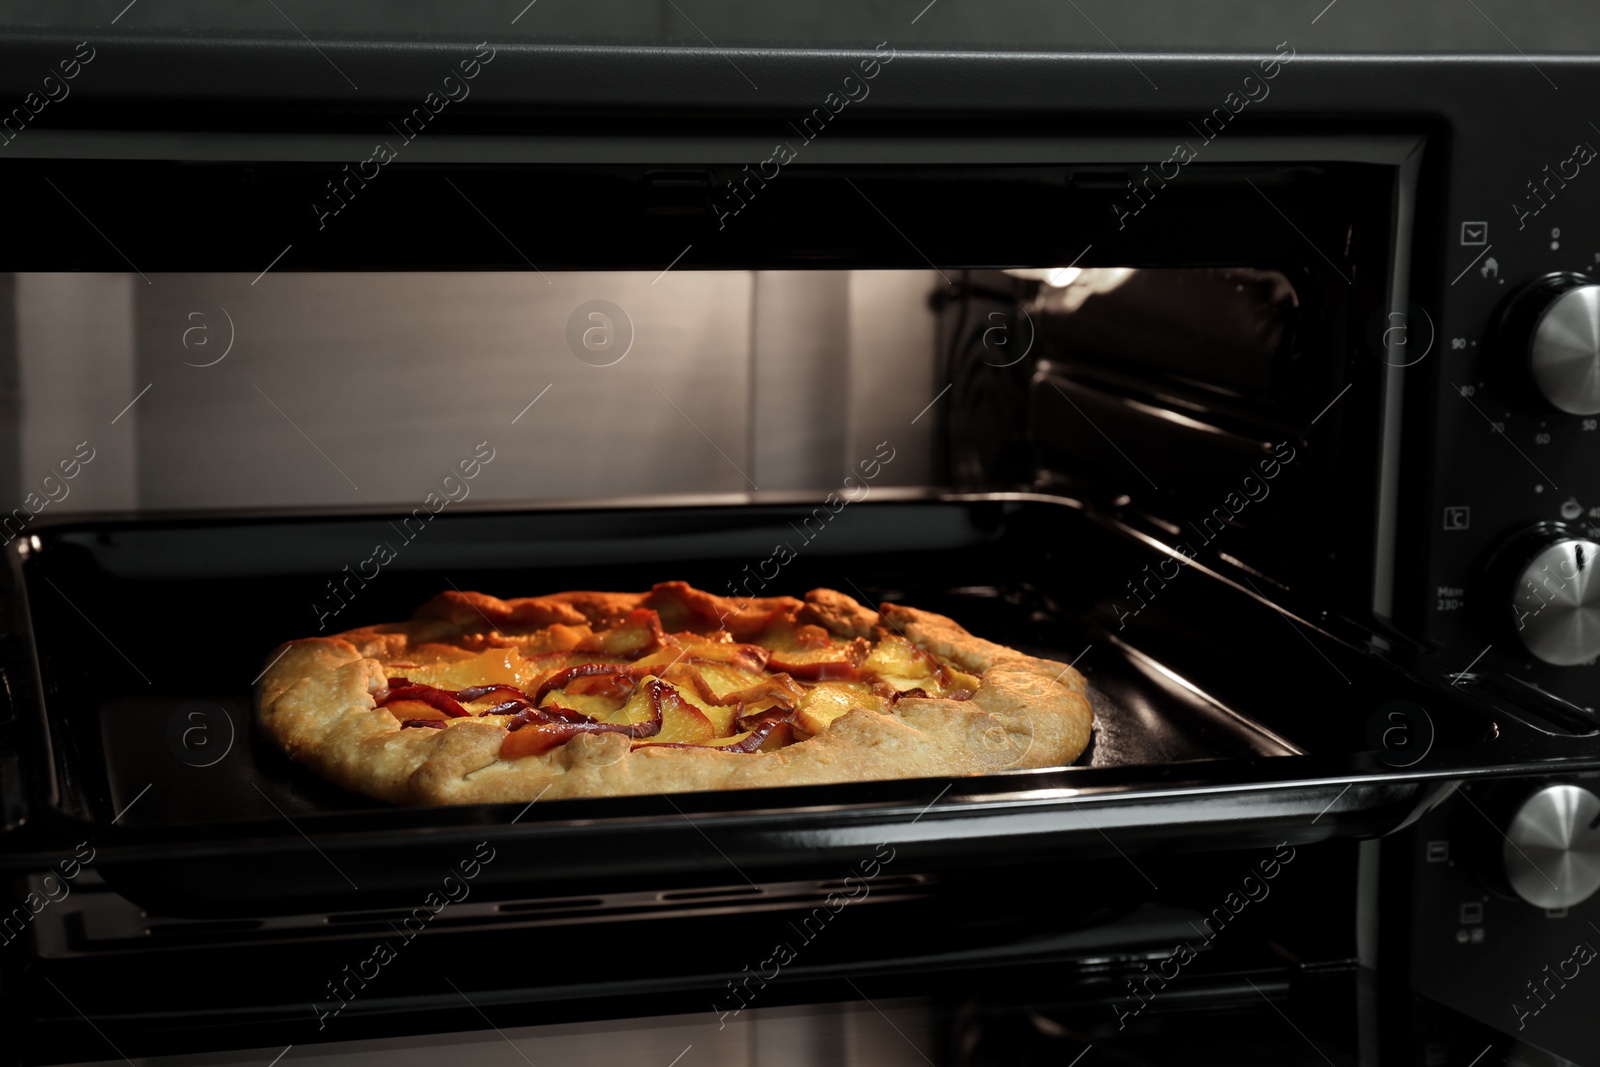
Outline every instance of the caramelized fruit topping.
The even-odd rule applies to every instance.
[[[891,715],[901,699],[924,697],[970,700],[981,681],[898,634],[879,628],[872,639],[838,637],[819,626],[798,624],[793,614],[778,612],[739,632],[757,635],[754,642],[736,640],[726,631],[668,633],[657,611],[639,608],[608,627],[562,627],[556,640],[540,633],[518,638],[524,649],[495,647],[472,657],[455,656],[432,665],[405,663],[408,672],[461,688],[392,676],[376,701],[409,728],[446,729],[453,721],[484,717],[507,730],[499,752],[503,760],[544,753],[583,734],[617,734],[629,738],[633,748],[706,748],[738,753],[768,752],[815,734],[854,709]]]

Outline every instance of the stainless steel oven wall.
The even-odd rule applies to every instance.
[[[925,484],[937,413],[924,413],[934,395],[932,271],[533,273],[219,274],[32,274],[16,275],[19,442],[6,464],[24,495],[85,439],[95,456],[50,509],[99,511],[419,504],[435,490],[480,501],[834,488],[882,440],[897,449],[879,484]],[[485,441],[495,457],[472,484],[451,490],[440,482]]]
[[[135,385],[134,286],[145,284],[137,274],[87,273],[73,274],[20,274],[13,277],[16,306],[13,335],[4,343],[15,347],[17,388],[15,437],[2,443],[7,474],[0,484],[15,478],[16,491],[0,502],[0,507],[15,520],[18,506],[41,519],[67,511],[123,510],[134,507],[138,499],[136,469],[137,406],[127,407],[144,384]],[[78,472],[70,479],[63,476],[68,469]]]
[[[756,271],[753,347],[755,365],[750,430],[753,477],[763,489],[823,489],[836,487],[885,441],[895,450],[894,464],[883,468],[883,485],[922,485],[931,479],[931,438],[939,417],[929,403],[948,383],[935,381],[935,315],[927,299],[944,281],[936,271]]]
[[[947,280],[939,271],[852,271],[849,312],[850,338],[849,422],[844,470],[860,475],[860,462],[873,456],[878,443],[886,441],[895,451],[892,465],[884,466],[875,485],[924,485],[933,481],[932,437],[942,415],[939,407],[950,399],[950,382],[936,379],[935,340],[936,316],[929,303],[930,295],[943,288]]]
[[[471,274],[397,273],[355,275],[268,273],[257,281],[238,275],[167,275],[139,296],[138,361],[144,380],[162,379],[140,405],[141,505],[153,508],[338,506],[422,502],[429,492],[467,494],[467,500],[745,490],[751,284],[749,273],[643,275],[541,275],[530,272]],[[186,308],[224,309],[234,332],[234,352],[209,367],[216,354],[184,348]],[[487,440],[493,460],[460,490],[442,486],[442,479]],[[568,347],[568,322],[576,317],[577,351]]]

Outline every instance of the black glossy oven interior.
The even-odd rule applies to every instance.
[[[980,635],[1079,665],[1096,689],[1099,728],[1080,766],[940,782],[900,781],[740,793],[570,801],[533,807],[393,811],[338,791],[289,763],[250,728],[250,686],[278,641],[313,632],[324,584],[392,534],[387,516],[160,519],[43,526],[21,562],[28,602],[16,604],[7,676],[18,714],[8,733],[20,784],[5,811],[21,866],[76,833],[104,845],[99,870],[129,897],[179,912],[241,914],[349,904],[408,900],[416,888],[410,856],[447,853],[484,827],[540,850],[492,873],[500,897],[619,884],[702,885],[724,877],[727,860],[765,882],[853,853],[862,834],[883,832],[929,871],[1051,846],[1085,857],[1376,833],[1403,822],[1437,787],[1377,759],[1366,731],[1371,705],[1431,689],[1357,626],[1308,611],[1366,594],[1378,361],[1360,350],[1359,318],[1382,301],[1393,234],[1394,166],[1352,163],[1196,163],[1153,197],[1131,164],[792,166],[724,230],[733,167],[393,164],[326,233],[306,208],[339,169],[325,164],[100,161],[52,166],[51,177],[91,216],[114,185],[148,208],[118,233],[151,253],[141,270],[257,270],[292,238],[294,252],[274,270],[481,268],[597,268],[923,267],[932,262],[968,281],[1001,268],[1067,264],[1273,272],[1294,289],[1294,311],[1270,353],[1201,333],[1156,362],[1118,372],[1115,346],[1074,364],[1074,343],[1047,329],[1030,362],[973,368],[963,341],[970,294],[952,287],[935,361],[954,389],[933,479],[966,481],[961,449],[1027,428],[1021,467],[979,462],[973,488],[1022,493],[853,503],[766,590],[797,592],[822,584],[947,612]],[[757,499],[718,507],[673,503],[443,515],[339,615],[336,628],[401,617],[448,584],[509,595],[567,587],[637,588],[675,577],[721,592],[795,530],[816,505]],[[1163,557],[1149,531],[1230,490],[1237,458],[1255,465],[1274,440],[1293,440],[1303,457],[1273,503],[1322,491],[1353,502],[1298,550],[1240,571],[1220,549],[1171,582],[1126,626],[1127,594]],[[69,221],[48,205],[18,222],[16,267],[79,270],[113,266],[93,241],[66,246],[42,238]],[[1094,406],[1104,433],[1157,450],[1126,466],[1088,450],[1057,396]],[[139,230],[181,206],[190,215],[238,218],[227,234],[205,228],[180,246]],[[1439,720],[1439,749],[1466,752],[1494,733],[1491,714],[1478,710]],[[212,731],[231,723],[232,747],[210,767],[183,746],[198,701]],[[1327,545],[1354,546],[1304,583],[1281,559],[1328,558]],[[1232,553],[1283,545],[1278,530],[1246,525]],[[0,189],[43,180],[43,165],[24,159],[0,174]],[[1352,385],[1370,386],[1318,425],[1326,400]],[[1299,598],[1295,621],[1264,601],[1290,587]],[[1328,681],[1334,674],[1363,693],[1356,709]],[[474,203],[506,232],[476,229]],[[1021,408],[985,403],[1023,388]],[[994,225],[992,204],[1005,202],[1012,224]],[[1129,196],[1150,198],[1128,226]],[[700,824],[721,826],[711,851]],[[874,204],[894,203],[893,229]],[[436,211],[413,226],[419,203]]]
[[[763,592],[798,594],[828,582],[868,602],[900,601],[950,615],[985,637],[1096,671],[1100,725],[1081,766],[1116,768],[1289,754],[1295,749],[1231,709],[1159,694],[1121,655],[1095,657],[1084,618],[1095,591],[1063,576],[1066,560],[1089,550],[1066,542],[1075,514],[1056,505],[975,503],[852,505],[831,518],[809,547],[789,525],[811,516],[813,509],[773,507],[443,517],[404,550],[428,557],[356,590],[327,633],[407,615],[439,588],[453,586],[513,596],[523,589],[568,588],[632,589],[677,576],[721,593],[779,539],[804,549]],[[85,787],[67,806],[100,815],[123,810],[151,782],[159,783],[118,821],[129,828],[181,827],[387,807],[331,786],[291,763],[251,728],[250,682],[281,640],[316,632],[314,604],[331,604],[323,586],[336,567],[314,570],[318,549],[396,538],[386,521],[345,520],[316,524],[245,524],[217,529],[140,527],[57,531],[30,560],[30,594],[51,716],[60,753]],[[231,722],[239,733],[235,749],[209,774],[176,761],[168,728],[196,701],[212,701],[227,714],[204,726],[222,738]],[[184,562],[237,560],[232,576],[193,574],[216,566]],[[212,759],[192,734],[194,764]]]
[[[904,781],[719,793],[416,810],[390,809],[335,790],[286,760],[250,728],[250,685],[278,641],[315,630],[311,602],[328,576],[388,529],[385,519],[192,521],[63,527],[42,534],[24,564],[51,762],[37,736],[27,750],[33,808],[27,834],[89,833],[105,847],[97,867],[128,896],[184,912],[233,912],[405,901],[416,890],[413,864],[488,828],[523,845],[485,881],[501,896],[618,884],[685,885],[723,879],[730,861],[750,877],[783,878],[859,848],[860,833],[900,834],[922,870],[969,863],[979,854],[1011,855],[1019,840],[1056,840],[1088,854],[1256,844],[1290,826],[1302,838],[1377,831],[1404,818],[1428,788],[1382,776],[1360,791],[1294,785],[1311,774],[1379,772],[1361,712],[1331,682],[1338,670],[1372,700],[1424,692],[1390,664],[1298,625],[1245,592],[1199,569],[1167,590],[1136,631],[1120,633],[1105,601],[1147,552],[1064,501],[956,497],[849,505],[774,580],[770,591],[802,592],[821,583],[948,612],[979,634],[1079,665],[1099,692],[1096,740],[1079,767],[939,781]],[[341,625],[401,617],[445,584],[514,595],[529,587],[641,587],[670,576],[718,588],[793,532],[807,506],[761,505],[446,515],[352,601]],[[1167,824],[1134,798],[1182,794],[1232,783],[1264,794],[1190,825]],[[232,749],[208,767],[180,740],[195,701],[210,702],[209,730],[236,732]],[[1469,749],[1493,730],[1486,716],[1440,719],[1439,749]],[[711,851],[698,826],[727,826]],[[1099,830],[1122,823],[1117,845]],[[1318,824],[1305,819],[1341,800]]]
[[[822,582],[953,613],[977,633],[1077,663],[1098,691],[1096,743],[1078,767],[966,779],[431,810],[392,810],[333,789],[282,758],[249,727],[249,682],[276,641],[314,629],[312,605],[327,575],[386,526],[385,516],[83,524],[44,532],[23,562],[61,809],[33,815],[53,835],[84,832],[100,851],[71,898],[40,921],[33,973],[67,988],[131,1053],[442,1032],[479,1025],[462,996],[502,1027],[687,1012],[718,1030],[730,980],[785,938],[800,946],[800,960],[753,1007],[814,1003],[841,996],[935,996],[953,1026],[940,1060],[1028,1059],[1062,1047],[1060,1026],[1088,1040],[1108,1037],[1141,969],[1167,956],[1259,860],[1295,840],[1301,849],[1274,891],[1193,966],[1185,992],[1138,1021],[1157,1046],[1193,1005],[1237,1012],[1250,981],[1289,1008],[1277,951],[1308,961],[1349,959],[1354,843],[1318,839],[1378,833],[1404,820],[1430,794],[1424,785],[1306,791],[1292,783],[1317,774],[1383,772],[1333,672],[1347,670],[1367,694],[1418,692],[1392,670],[1198,569],[1172,585],[1130,634],[1105,609],[1123,570],[1148,557],[1126,533],[1066,502],[989,496],[867,501],[844,508],[771,585],[792,593]],[[534,585],[638,587],[668,575],[718,588],[811,510],[802,504],[760,504],[443,515],[349,605],[341,625],[397,617],[447,583],[511,594]],[[420,897],[482,839],[496,849],[461,906],[443,915],[345,1006],[332,990],[405,920]],[[1268,813],[1169,828],[1124,795],[1258,786],[1284,783],[1245,802]],[[231,750],[205,767],[171,730],[195,700],[221,707],[239,732]],[[891,855],[867,897],[814,938],[797,933],[868,855]],[[72,1035],[54,1048],[92,1055],[95,1041],[42,986],[13,1007]],[[1333,1049],[1351,1036],[1315,993],[1290,1011]],[[1487,717],[1468,717],[1441,732],[1441,747],[1470,750],[1487,736]],[[1011,822],[1038,794],[1052,795],[1053,830]],[[230,978],[186,989],[181,1019],[164,1010],[174,986],[215,969]],[[950,822],[997,798],[975,838]],[[1343,989],[1347,971],[1296,978],[1303,989]],[[1311,896],[1335,903],[1322,924],[1294,918]],[[839,838],[812,849],[801,834],[826,817]],[[1272,931],[1294,927],[1285,947],[1263,948]]]
[[[158,914],[140,919],[106,887],[88,883],[68,898],[76,918],[52,936],[13,1008],[33,1012],[50,1031],[50,1054],[103,1057],[101,1039],[40,979],[47,976],[112,1033],[127,1055],[305,1043],[478,1030],[486,1017],[501,1029],[589,1021],[612,1036],[629,1018],[683,1013],[687,1042],[706,1057],[749,1039],[748,1023],[763,1010],[865,996],[886,1009],[897,997],[931,996],[953,1032],[923,1050],[937,1063],[1030,1063],[1070,1045],[1041,1039],[1028,1016],[1040,1012],[1090,1044],[1135,1038],[1153,1052],[1201,1011],[1248,1014],[1251,981],[1329,1049],[1347,1048],[1350,969],[1354,842],[1299,849],[1269,889],[1210,945],[1194,933],[1207,914],[1274,845],[1253,851],[1063,862],[1047,855],[1023,865],[982,866],[935,877],[897,872],[905,858],[896,856],[872,879],[870,892],[822,923],[814,916],[851,868],[817,867],[809,885],[753,887],[736,879],[710,892],[627,911],[600,899],[545,898],[494,911],[475,894],[404,942],[394,931],[409,909],[313,915],[293,923],[265,918],[183,923]],[[1200,949],[1183,982],[1120,1030],[1117,1016],[1137,1003],[1126,984],[1187,939]],[[776,982],[752,981],[737,994],[739,978],[761,972],[777,943],[795,952]],[[1286,1027],[1257,1035],[1265,1047],[1290,1051],[1296,1035]],[[376,975],[364,964],[380,941],[399,951]],[[1319,923],[1301,921],[1307,900],[1324,901]],[[1283,973],[1284,953],[1313,966]],[[182,990],[183,1012],[170,1011],[174,990]],[[371,981],[341,987],[358,970]]]

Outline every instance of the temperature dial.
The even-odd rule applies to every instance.
[[[1583,902],[1600,889],[1600,800],[1589,790],[1571,784],[1559,784],[1542,787],[1519,805],[1506,830],[1502,853],[1507,880],[1512,890],[1527,903],[1546,909],[1569,908]]]
[[[1579,665],[1600,656],[1600,542],[1567,536],[1543,547],[1524,562],[1516,577],[1512,604],[1517,633],[1530,653],[1546,663],[1559,666]]]
[[[1550,275],[1536,281],[1513,299],[1502,321],[1503,334],[1513,347],[1526,346],[1522,355],[1534,386],[1546,401],[1557,410],[1576,415],[1600,415],[1600,285],[1582,275],[1565,273]]]

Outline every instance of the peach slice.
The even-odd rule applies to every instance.
[[[654,743],[701,744],[711,742],[715,736],[715,730],[711,720],[693,706],[683,702],[664,701],[662,729],[655,736],[635,743],[642,746]]]
[[[860,637],[838,642],[819,627],[803,626],[799,631],[818,631],[822,636],[800,634],[794,638],[775,637],[778,646],[767,661],[767,669],[773,672],[782,672],[804,681],[837,680],[855,680],[857,671],[869,654],[868,642]]]
[[[621,625],[586,637],[575,646],[575,651],[639,657],[661,649],[668,642],[659,617],[653,610],[639,609],[631,612]]]
[[[878,675],[899,678],[921,679],[938,678],[939,665],[936,659],[903,636],[895,633],[884,633],[862,665],[864,669],[875,671]]]
[[[792,724],[788,723],[779,723],[758,747],[757,752],[770,752],[786,746],[796,741]]]
[[[688,661],[701,664],[723,664],[733,668],[761,672],[771,653],[765,648],[756,644],[700,639],[692,639],[688,645]]]
[[[965,672],[946,661],[940,661],[944,663],[946,675],[944,690],[965,690],[970,693],[976,693],[982,684],[980,678]]]
[[[810,688],[800,704],[795,720],[801,729],[810,734],[819,733],[835,720],[854,708],[860,707],[882,713],[888,710],[888,700],[872,692],[868,684],[857,682],[821,682]]]
[[[751,670],[723,664],[699,663],[693,665],[703,679],[718,698],[725,698],[732,694],[754,688],[766,682],[769,676],[758,670]]]
[[[867,641],[860,638],[841,640],[820,626],[812,625],[797,625],[784,621],[766,628],[760,639],[762,644],[773,650],[766,664],[769,671],[787,673],[795,678],[808,681],[815,680],[854,679],[856,669],[868,653]]]
[[[666,638],[666,644],[660,649],[633,662],[637,667],[667,667],[677,664],[714,666],[760,674],[770,654],[764,649],[755,645],[709,641],[692,634],[674,634]]]
[[[452,691],[493,684],[504,684],[523,688],[536,677],[537,672],[516,648],[495,647],[466,659],[393,671],[417,682]]]
[[[711,741],[717,734],[711,719],[670,684],[663,684],[659,691],[662,726],[657,733],[646,739],[640,739],[635,745],[647,745],[652,743],[701,744]],[[648,708],[649,696],[645,695],[644,719],[631,719],[627,721],[644,721],[652,717]],[[650,679],[645,679],[635,696],[648,691]],[[632,713],[639,714],[636,707]],[[629,705],[622,710],[629,711]]]
[[[592,636],[592,629],[586,625],[575,627],[557,623],[525,636],[511,636],[509,639],[517,642],[525,656],[530,656],[573,649]]]
[[[736,704],[719,705],[705,700],[691,684],[679,684],[677,677],[678,669],[673,669],[671,682],[678,697],[690,706],[698,710],[712,725],[712,737],[725,736],[735,731]]]
[[[840,644],[835,637],[823,627],[812,624],[795,624],[789,620],[785,619],[772,624],[761,634],[760,643],[766,647],[776,651],[789,652],[825,651]]]
[[[415,700],[396,700],[383,705],[382,709],[391,713],[397,719],[403,722],[416,720],[447,721],[452,717],[441,710],[421,701]]]
[[[739,752],[749,752],[752,739],[761,738],[754,751],[769,752],[785,746],[794,739],[789,723],[771,724],[770,731],[765,723],[750,731],[745,731],[730,737],[713,739],[704,743],[699,747],[722,749],[729,749]]]
[[[650,721],[654,716],[654,708],[652,704],[650,689],[647,684],[655,676],[648,676],[641,679],[626,702],[620,707],[605,715],[602,721],[613,723],[630,724]]]
[[[580,694],[553,690],[544,700],[544,704],[554,704],[583,714],[599,720],[606,720],[618,710],[618,702],[614,699],[604,695]]]

